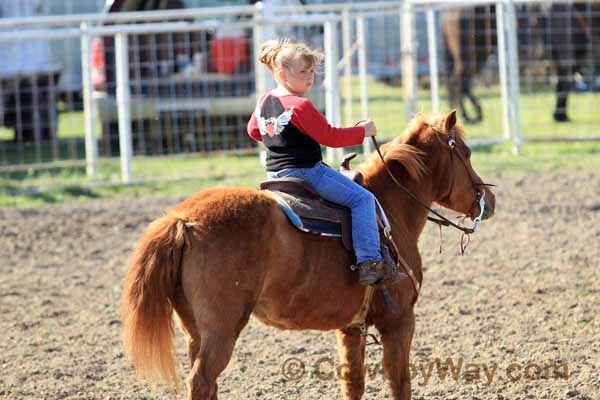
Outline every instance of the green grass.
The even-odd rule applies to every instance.
[[[530,144],[523,146],[521,155],[515,155],[509,143],[499,145],[476,147],[473,152],[472,163],[480,175],[510,176],[520,176],[532,173],[555,173],[562,171],[592,170],[600,168],[600,141],[591,143],[548,143]]]
[[[99,181],[114,183],[98,185],[88,182],[84,168],[66,168],[41,171],[35,170],[0,174],[0,206],[31,207],[44,204],[121,197],[133,198],[146,197],[170,197],[181,198],[189,196],[201,189],[211,187],[240,186],[255,187],[266,177],[263,168],[255,155],[243,156],[222,155],[207,157],[136,158],[133,165],[134,176],[143,182],[127,185],[118,184],[120,173],[118,160],[103,159],[100,166]],[[516,176],[532,173],[553,173],[561,170],[594,169],[600,168],[600,143],[562,143],[558,144],[532,144],[524,147],[522,155],[515,156],[509,144],[479,147],[473,152],[472,163],[481,176]]]
[[[120,167],[118,159],[100,159],[98,182],[89,182],[84,168],[60,168],[30,169],[0,173],[0,206],[33,207],[44,204],[122,197],[186,197],[203,188],[219,186],[243,186],[256,187],[266,176],[256,156],[213,155],[209,156],[191,155],[165,158],[136,157],[132,168],[137,184],[120,185]],[[473,165],[482,176],[514,176],[538,172],[551,173],[566,169],[600,169],[600,143],[524,144],[521,156],[514,156],[510,142],[500,145],[476,147],[473,156]],[[570,112],[573,123],[555,124],[550,117],[555,95],[550,93],[525,96],[521,98],[523,130],[526,134],[547,135],[593,135],[595,127],[600,126],[600,112],[590,113],[589,109],[600,104],[600,94],[573,94],[570,99]],[[402,97],[402,88],[385,85],[370,81],[370,114],[377,124],[382,138],[389,138],[400,134],[406,125]],[[467,139],[502,137],[500,103],[497,87],[476,89],[483,105],[484,121],[477,125],[466,125]],[[60,125],[61,151],[76,158],[82,154],[83,116],[81,112],[61,114]],[[432,109],[425,90],[420,92],[419,110],[428,114]],[[359,120],[360,104],[357,99],[354,103],[354,120]],[[356,97],[359,88],[355,82],[353,90]],[[6,132],[0,129],[0,138],[6,138]],[[446,104],[442,98],[442,108]]]
[[[117,159],[102,159],[99,168],[98,181],[90,183],[86,175],[85,168],[67,168],[40,170],[31,169],[26,171],[0,173],[0,206],[29,207],[44,204],[102,198],[127,197],[133,198],[150,196],[163,197],[175,197],[188,196],[203,188],[218,186],[257,186],[259,181],[266,178],[264,170],[256,156],[220,156],[206,157],[136,158],[133,163],[133,172],[138,182],[128,185],[120,184],[120,165]]]
[[[593,136],[600,137],[600,93],[571,93],[568,102],[568,113],[572,122],[557,124],[552,117],[556,97],[554,91],[540,92],[521,95],[520,100],[522,131],[523,137],[582,136]],[[408,122],[404,111],[403,92],[402,87],[389,86],[369,79],[369,115],[377,123],[381,137],[392,137],[398,134]],[[481,102],[483,121],[477,124],[463,124],[470,139],[487,138],[502,138],[503,129],[502,118],[502,106],[499,86],[474,86],[474,93]],[[345,111],[344,99],[342,99],[342,108],[345,124],[350,124],[360,119],[361,112],[359,96],[359,84],[357,79],[353,79],[352,91],[353,95],[353,118],[350,119]],[[429,90],[418,89],[417,112],[429,114],[433,111]],[[445,88],[440,89],[440,106],[442,111],[449,108]],[[343,95],[345,92],[345,86],[342,81],[341,86]]]
[[[0,165],[11,165],[22,164],[25,159],[27,163],[45,163],[54,160],[66,160],[81,159],[85,157],[84,126],[84,120],[83,111],[59,112],[58,129],[59,127],[57,143],[43,142],[38,146],[34,143],[17,144],[13,142],[15,134],[13,130],[5,127],[0,127]],[[98,125],[95,131],[100,132],[100,126]]]
[[[63,112],[59,113],[58,124],[58,130],[59,128],[58,136],[60,139],[79,138],[77,137],[84,138],[84,115],[83,111],[71,111],[69,112]],[[0,141],[14,140],[14,130],[4,127],[0,127]]]

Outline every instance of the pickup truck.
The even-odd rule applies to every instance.
[[[208,32],[129,34],[130,81],[132,129],[135,154],[167,154],[185,151],[203,151],[251,146],[244,134],[246,123],[255,105],[254,80],[250,31]],[[119,151],[118,117],[117,113],[114,45],[112,37],[95,38],[92,44],[92,77],[94,89],[93,97],[102,128],[101,150],[107,155],[117,155]],[[200,6],[196,0],[108,0],[104,13],[167,9],[181,9]],[[249,3],[243,1],[233,2],[229,1],[228,5]]]

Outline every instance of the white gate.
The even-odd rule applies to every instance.
[[[80,40],[83,95],[83,119],[71,100],[57,100],[60,136],[28,142],[16,133],[12,142],[3,139],[4,131],[0,129],[0,168],[12,168],[16,164],[85,159],[89,177],[95,177],[99,155],[122,157],[122,181],[129,182],[137,176],[131,168],[131,158],[138,155],[193,153],[254,147],[244,130],[258,94],[267,90],[269,83],[265,67],[254,65],[256,45],[274,34],[283,34],[325,49],[324,73],[312,96],[332,124],[348,126],[367,116],[374,118],[383,139],[399,135],[414,112],[437,113],[449,110],[447,85],[452,77],[445,37],[448,29],[471,29],[473,39],[484,39],[483,65],[469,66],[465,58],[462,68],[472,68],[467,84],[481,104],[483,119],[477,123],[464,122],[470,143],[493,143],[512,140],[517,151],[522,142],[544,140],[592,140],[596,138],[600,84],[598,77],[598,1],[583,1],[575,8],[559,8],[562,3],[519,0],[442,2],[438,0],[407,0],[268,8],[248,6],[143,12],[54,16],[27,19],[7,18],[0,20],[0,44],[37,40],[60,42]],[[575,38],[581,31],[590,37],[582,68],[575,68],[574,62],[559,64],[570,75],[566,84],[539,47],[549,46],[540,38],[545,30],[555,32],[558,25]],[[560,123],[552,120],[554,86],[567,85],[572,122]],[[574,40],[566,40],[558,51],[580,56]],[[453,25],[448,16],[460,15],[462,25]],[[467,50],[479,56],[481,48],[466,45]],[[339,158],[340,152],[329,150],[329,159]],[[535,26],[536,17],[547,25]],[[581,137],[582,125],[588,135]],[[13,104],[4,102],[4,111]]]

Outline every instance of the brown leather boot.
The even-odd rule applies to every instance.
[[[390,253],[389,249],[386,245],[382,245],[382,253],[385,262],[384,267],[385,271],[384,276],[384,284],[394,284],[409,277],[406,274],[400,271],[399,270],[397,265]]]
[[[356,267],[359,272],[359,283],[363,285],[373,285],[379,283],[383,280],[384,276],[384,261],[367,262],[359,263]]]

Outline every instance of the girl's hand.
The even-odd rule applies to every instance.
[[[369,118],[369,119],[358,124],[358,126],[362,126],[365,130],[365,137],[369,137],[376,136],[377,130],[375,123]]]

